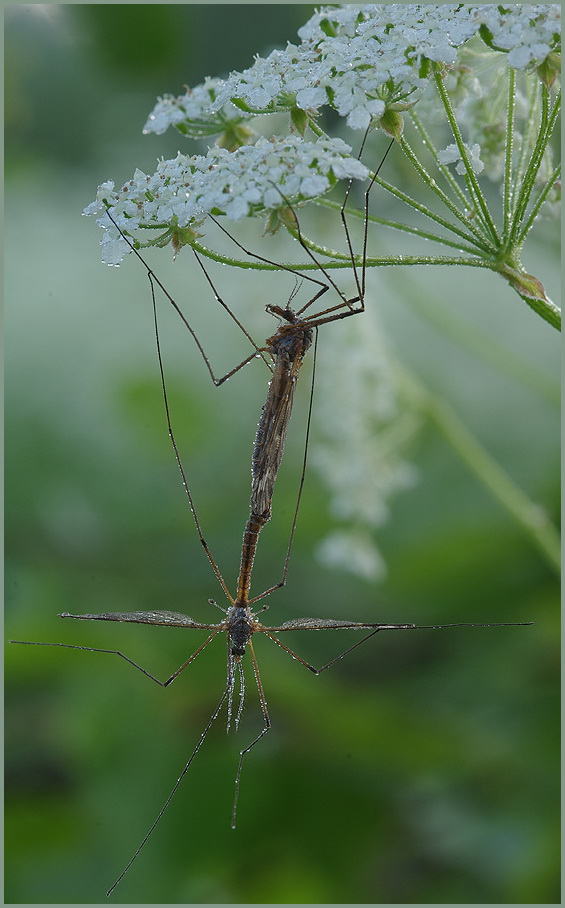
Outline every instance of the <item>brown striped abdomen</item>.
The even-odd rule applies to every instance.
[[[268,518],[251,513],[246,525],[243,538],[241,561],[240,570],[238,579],[237,600],[237,605],[247,602],[251,580],[251,574],[259,535]]]

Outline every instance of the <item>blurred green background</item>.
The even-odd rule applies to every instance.
[[[393,501],[389,523],[377,534],[389,571],[381,587],[319,565],[312,551],[331,526],[326,492],[313,472],[308,477],[287,587],[271,598],[268,620],[274,624],[302,615],[413,622],[535,620],[532,628],[382,634],[318,679],[264,639],[255,642],[274,728],[247,759],[241,789],[238,830],[228,828],[237,755],[261,726],[251,675],[242,730],[227,737],[221,716],[165,818],[113,898],[121,903],[550,903],[558,901],[558,582],[539,552],[430,425],[411,452],[419,483]],[[120,649],[159,677],[167,677],[198,645],[199,635],[175,629],[63,622],[56,613],[171,608],[208,621],[218,619],[206,600],[221,593],[200,550],[166,437],[145,274],[132,259],[113,271],[99,264],[97,226],[79,215],[104,179],[126,180],[137,166],[152,173],[157,157],[198,150],[175,133],[143,137],[140,131],[157,96],[251,64],[253,55],[285,44],[314,10],[310,5],[102,5],[11,6],[6,9],[7,117],[6,383],[7,638]],[[113,656],[39,647],[7,646],[7,903],[99,903],[159,810],[217,701],[224,682],[225,648],[217,641],[165,692]],[[399,358],[449,402],[525,491],[556,519],[558,496],[558,337],[501,282],[479,271],[383,270],[372,276],[373,304]],[[248,505],[251,444],[266,386],[258,364],[216,391],[186,337],[171,323],[166,354],[177,428],[207,540],[232,587]],[[167,251],[150,257],[166,285],[208,314],[197,325],[218,371],[234,364],[247,348],[210,304],[210,295],[188,256],[173,265]],[[303,382],[279,487],[275,517],[261,540],[254,590],[279,578],[300,468],[307,380]],[[454,342],[434,322],[447,310],[544,374],[550,393],[541,393]],[[262,308],[280,298],[272,278],[217,268],[213,277],[259,339],[273,329]],[[558,286],[556,227],[542,223],[526,264],[555,296]],[[348,644],[327,634],[284,639],[317,665]]]

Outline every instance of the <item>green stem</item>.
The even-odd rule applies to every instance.
[[[479,257],[417,256],[397,255],[399,256],[369,257],[364,261],[367,268],[405,265],[410,266],[433,265],[437,266],[454,265],[490,269],[504,276],[530,307],[553,327],[560,328],[561,322],[560,310],[543,293],[543,289],[537,280],[523,273]],[[196,251],[217,262],[246,270],[269,271],[309,271],[320,270],[320,264],[314,262],[277,264],[254,260],[250,261],[241,260],[217,253],[195,241],[191,245]],[[324,262],[323,269],[327,271],[352,268],[350,256],[317,244],[312,241],[304,239],[311,250],[335,261]],[[359,266],[363,264],[361,257],[356,257],[355,262]]]
[[[532,501],[481,445],[462,422],[451,407],[444,402],[435,400],[429,404],[428,411],[439,429],[471,470],[491,492],[500,503],[519,523],[556,573],[560,575],[560,536],[544,509]]]
[[[542,285],[538,280],[524,272],[506,265],[478,257],[448,256],[418,256],[396,255],[398,256],[367,257],[364,264],[368,268],[394,266],[434,265],[439,266],[454,265],[490,269],[505,277],[522,298],[534,311],[555,328],[560,329],[561,323],[561,313],[557,306],[546,296]],[[310,262],[300,263],[269,263],[257,260],[245,261],[221,254],[195,241],[189,245],[198,252],[216,262],[247,270],[268,271],[280,271],[284,270],[301,271],[321,270],[319,263]],[[324,262],[323,270],[351,269],[351,257],[347,254],[330,249],[314,242],[303,236],[304,241],[313,252],[333,260]],[[355,264],[361,266],[363,262],[361,256],[356,256]]]
[[[477,246],[490,254],[495,253],[496,247],[467,216],[465,212],[461,212],[443,191],[423,166],[411,148],[405,137],[403,135],[399,140],[403,151],[425,184],[431,189],[454,216],[458,220],[465,226],[465,233],[461,233],[454,226],[435,215],[408,197],[403,200],[418,210],[422,210],[426,215],[443,224],[455,233],[459,233],[468,240],[474,241],[468,234],[472,233]],[[391,191],[387,183],[376,178],[378,183]],[[401,198],[402,194],[396,190],[392,193]]]
[[[442,226],[450,232],[462,238],[468,243],[472,243],[476,248],[489,255],[494,253],[495,249],[487,242],[472,222],[461,214],[440,189],[428,174],[431,188],[436,190],[447,199],[446,205],[455,213],[457,218],[464,224],[464,230],[433,211],[427,206],[418,202],[398,188],[377,176],[375,181],[378,185],[403,202],[429,219]],[[414,166],[420,168],[423,172],[421,176],[424,181],[426,172],[414,156]],[[407,143],[403,141],[403,149],[406,154],[413,154]]]
[[[516,85],[515,70],[508,66],[508,86],[505,152],[503,199],[503,243],[507,244],[510,228],[513,194],[512,171],[512,164],[514,144],[515,109],[515,91]]]
[[[518,236],[522,233],[523,219],[534,188],[537,176],[560,110],[559,96],[550,113],[549,108],[549,94],[546,88],[542,85],[541,92],[542,109],[539,128],[528,166],[521,182],[509,236],[509,248],[518,243]]]
[[[396,255],[398,256],[367,257],[365,263],[367,268],[406,265],[463,265],[480,268],[493,269],[492,262],[476,257],[470,258],[443,256],[418,256]],[[282,271],[286,270],[301,271],[320,270],[320,264],[312,262],[298,263],[270,263],[254,260],[249,261],[236,259],[216,252],[195,241],[189,244],[199,253],[217,262],[246,270],[271,271]],[[341,270],[351,268],[352,263],[350,255],[329,249],[303,237],[309,248],[318,253],[335,261],[324,262],[324,270]],[[363,265],[362,256],[355,256],[355,265]]]
[[[441,163],[439,159],[439,154],[430,136],[415,109],[410,110],[410,117],[422,140],[424,147],[428,148],[434,159],[435,163],[454,193],[459,199],[462,205],[469,207],[469,201],[453,175],[447,166]]]
[[[327,133],[323,130],[313,118],[310,118],[308,122],[308,127],[316,137],[327,137]]]
[[[519,147],[518,159],[516,164],[514,176],[514,186],[519,188],[522,184],[531,152],[535,142],[536,122],[538,116],[539,104],[539,92],[534,80],[527,80],[528,96],[526,100],[526,108],[528,115],[523,130],[523,135]],[[517,193],[514,193],[513,203],[515,205]]]
[[[534,186],[535,180],[547,144],[543,140],[545,129],[543,105],[542,106],[542,118],[532,152],[529,156],[529,161],[518,188],[507,248],[511,248],[516,245],[522,222]]]
[[[459,418],[452,407],[425,389],[410,376],[404,375],[425,410],[441,432],[466,465],[519,524],[543,556],[550,567],[559,575],[560,571],[560,535],[542,507],[532,501],[492,457]]]
[[[559,163],[550,176],[533,207],[528,218],[523,225],[517,241],[519,245],[523,242],[534,222],[542,206],[555,183],[559,180],[561,172],[561,166]]]
[[[481,330],[460,315],[458,309],[450,305],[444,305],[435,297],[414,281],[404,271],[395,275],[395,286],[399,289],[402,300],[423,319],[455,344],[460,346],[493,369],[507,376],[545,398],[555,406],[559,407],[561,394],[559,383],[535,365],[499,342],[493,333]]]
[[[449,97],[444,85],[439,64],[434,65],[436,87],[442,101],[453,135],[466,170],[467,180],[475,201],[475,205],[482,214],[482,218],[487,227],[494,245],[498,247],[499,239],[497,231],[478,181],[468,157],[466,147],[453,111]]]
[[[399,254],[379,257],[368,256],[363,260],[362,256],[358,255],[354,257],[355,265],[361,267],[364,261],[367,268],[394,265],[462,265],[489,269],[499,271],[498,266],[494,267],[490,261],[476,256],[466,258],[462,256],[422,255],[408,255]],[[317,243],[302,234],[302,239],[311,251],[335,261],[323,264],[327,268],[337,267],[346,268],[351,266],[351,256],[349,252],[339,252]]]
[[[459,240],[451,240],[438,234],[402,223],[393,221],[373,215],[369,215],[368,222],[414,236],[465,252],[471,255],[476,254],[476,247]],[[340,203],[327,199],[320,198],[314,201],[316,205],[337,211],[342,209]],[[346,216],[364,220],[365,212],[359,209],[345,208]],[[450,224],[449,229],[463,237],[464,233],[455,228],[454,230]]]

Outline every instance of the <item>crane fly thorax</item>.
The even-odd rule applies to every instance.
[[[249,608],[235,605],[228,617],[228,630],[230,641],[230,647],[232,655],[239,657],[243,656],[247,645],[254,631],[251,614]]]
[[[267,339],[267,345],[269,352],[278,358],[280,357],[291,363],[297,359],[303,359],[312,343],[313,335],[312,329],[303,324],[299,323],[280,327],[275,335]]]

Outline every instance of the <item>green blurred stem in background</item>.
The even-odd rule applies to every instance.
[[[405,386],[408,393],[417,400],[420,408],[434,423],[465,464],[523,528],[553,570],[560,576],[560,534],[549,518],[545,510],[530,499],[485,449],[447,402],[426,389],[420,381],[403,368],[399,379]]]

